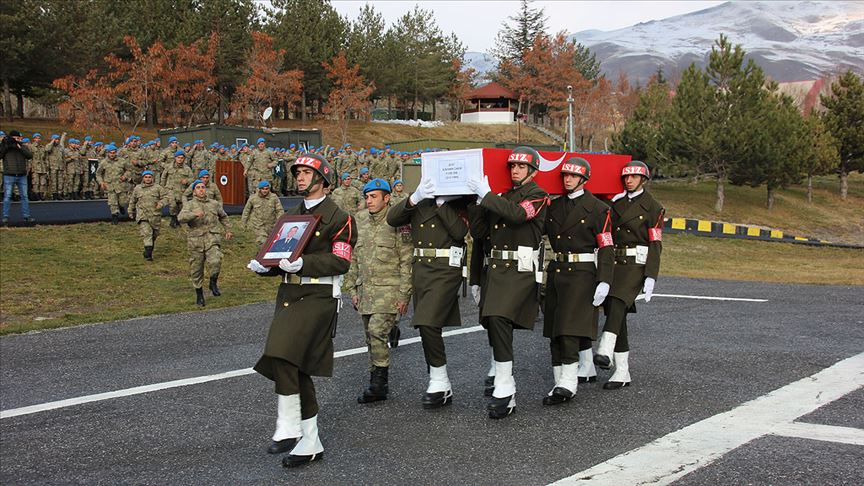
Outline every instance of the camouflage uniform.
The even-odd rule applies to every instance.
[[[146,184],[142,182],[134,188],[130,199],[128,212],[138,225],[139,233],[142,238],[145,248],[150,247],[151,252],[160,229],[162,216],[162,207],[168,203],[169,193],[165,188],[153,182]]]
[[[411,270],[413,246],[409,236],[388,225],[386,219],[390,206],[386,206],[376,214],[370,214],[368,210],[358,212],[356,221],[359,238],[349,272],[346,277],[345,285],[351,296],[360,296],[360,301],[358,310],[363,319],[370,358],[370,371],[376,367],[387,368],[390,364],[390,352],[388,346],[388,336],[397,319],[397,302],[408,302],[412,292],[411,281]]]
[[[118,153],[118,157],[122,157],[132,169],[132,184],[138,184],[141,182],[141,173],[149,167],[150,163],[148,156],[145,151],[137,147],[126,147]]]
[[[189,228],[187,232],[187,247],[189,251],[190,276],[195,290],[203,288],[205,262],[210,264],[211,281],[220,273],[222,256],[221,248],[222,234],[222,226],[226,231],[230,231],[230,222],[227,215],[218,201],[210,199],[206,196],[200,198],[196,196],[183,207],[178,216],[179,222],[188,224]],[[199,217],[195,212],[202,211],[204,215]]]
[[[278,218],[285,212],[280,200],[276,194],[269,192],[266,197],[261,196],[260,191],[255,191],[257,192],[249,197],[242,213],[241,222],[243,226],[252,230],[256,240],[256,244],[260,247],[265,243]]]
[[[66,134],[64,133],[61,137],[58,143],[49,142],[45,147],[45,158],[47,162],[49,171],[48,178],[49,189],[55,199],[59,199],[64,190],[65,176],[65,162],[63,156],[63,145],[65,144]]]
[[[221,193],[215,184],[211,183],[212,178],[205,183],[206,189],[206,193],[209,198],[217,200],[220,204],[224,204],[224,202]],[[183,193],[182,197],[183,201],[190,201],[193,197],[193,188],[190,184]]]
[[[49,168],[45,146],[37,143],[29,144],[33,155],[31,162],[32,180],[33,191],[39,196],[39,199],[45,199],[45,195],[49,193],[48,174]]]
[[[162,174],[162,179],[161,184],[170,192],[169,203],[169,214],[173,216],[177,216],[183,203],[183,194],[187,187],[193,182],[194,178],[192,171],[185,162],[185,156],[182,162],[175,161],[174,165]]]
[[[63,192],[69,198],[79,198],[82,181],[82,176],[84,171],[83,164],[83,156],[81,152],[82,148],[70,148],[63,149],[63,158],[65,166],[65,177],[63,187]]]
[[[274,178],[272,171],[277,161],[277,157],[270,150],[255,148],[250,152],[249,159],[249,165],[247,169],[247,185],[249,189],[249,194],[253,194],[257,189],[258,183],[263,180],[270,181]]]
[[[112,215],[118,215],[120,211],[128,205],[129,193],[130,193],[132,172],[126,161],[115,156],[115,158],[106,157],[99,165],[96,176],[100,185],[104,185],[107,195],[107,201]]]
[[[330,194],[335,203],[336,202],[339,207],[350,214],[355,215],[358,211],[364,199],[361,192],[356,189],[353,185],[347,187],[341,185]]]

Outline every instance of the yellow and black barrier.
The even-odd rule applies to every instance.
[[[823,240],[790,235],[779,230],[769,229],[752,226],[696,219],[678,218],[666,218],[664,222],[664,231],[670,233],[684,233],[702,236],[725,238],[733,238],[801,244],[816,246],[826,246],[848,248],[864,248],[864,246],[830,242]]]

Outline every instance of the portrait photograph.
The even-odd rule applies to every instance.
[[[296,260],[301,254],[319,221],[320,215],[284,215],[276,223],[267,241],[260,250],[256,260],[267,266],[277,265],[280,259]]]

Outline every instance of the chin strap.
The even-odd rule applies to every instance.
[[[522,186],[528,178],[532,176],[536,171],[534,168],[529,166],[529,170],[527,175],[521,180],[517,182],[513,182],[513,187],[518,187]]]
[[[314,172],[313,178],[306,190],[298,190],[299,195],[304,196],[304,197],[308,195],[313,187],[319,183],[323,183],[323,178],[318,174]]]

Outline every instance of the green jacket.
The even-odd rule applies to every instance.
[[[136,186],[132,192],[128,208],[128,213],[134,216],[136,222],[156,220],[162,218],[162,207],[168,203],[168,191],[164,188],[154,182],[148,185],[143,183]]]
[[[263,230],[270,231],[276,223],[277,219],[285,213],[284,209],[277,195],[271,192],[265,197],[261,197],[259,193],[257,192],[249,197],[242,213],[241,222],[244,226],[249,227],[256,231]]]
[[[631,201],[626,195],[612,203],[612,234],[616,250],[614,274],[609,296],[619,298],[627,304],[631,311],[635,311],[635,299],[642,289],[645,277],[658,278],[662,248],[662,229],[664,222],[665,209],[645,190]],[[636,258],[617,254],[637,246],[647,246],[647,258],[644,264],[637,263]]]

